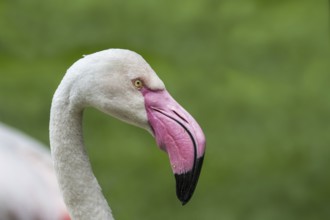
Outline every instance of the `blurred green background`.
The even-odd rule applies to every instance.
[[[200,0],[196,1],[110,0],[73,0],[69,1],[31,0],[0,0],[0,121],[19,129],[48,145],[48,131],[49,111],[52,95],[68,67],[83,55],[109,48],[127,48],[142,54],[165,83],[171,93],[200,123],[207,137],[207,152],[199,184],[191,202],[182,207],[175,195],[175,183],[166,154],[159,151],[152,137],[145,131],[125,124],[91,109],[86,110],[84,121],[85,140],[94,170],[116,218],[121,220],[140,219],[166,219],[283,220],[328,219],[330,215],[330,125],[329,2],[325,0],[280,0],[276,1],[248,0]]]

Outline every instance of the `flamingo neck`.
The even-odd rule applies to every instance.
[[[83,220],[97,219],[104,220],[113,220],[110,207],[108,205],[106,200],[102,194],[101,189],[94,175],[83,143],[82,124],[83,108],[70,104],[69,96],[65,97],[65,94],[62,89],[58,89],[53,99],[50,121],[50,142],[52,155],[54,162],[54,166],[57,177],[64,199],[72,220],[78,219]]]

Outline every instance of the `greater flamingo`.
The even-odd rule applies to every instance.
[[[145,129],[153,135],[161,149],[167,152],[176,181],[177,195],[183,204],[187,203],[194,192],[199,176],[203,160],[205,148],[205,140],[204,135],[200,127],[190,114],[181,107],[167,92],[163,83],[152,69],[142,57],[136,53],[128,50],[118,49],[109,49],[86,56],[75,63],[68,69],[54,95],[51,108],[50,127],[50,141],[55,170],[64,199],[66,205],[73,220],[88,220],[92,219],[109,220],[113,219],[110,207],[101,192],[100,187],[93,173],[84,145],[82,133],[82,120],[84,108],[91,106],[107,114],[129,123]]]
[[[50,153],[47,149],[38,142],[24,134],[1,123],[0,124],[0,220],[7,220],[69,220],[69,216],[64,204],[57,182]]]

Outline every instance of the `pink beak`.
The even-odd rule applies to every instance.
[[[194,191],[197,184],[203,161],[205,149],[205,137],[200,127],[193,117],[171,97],[169,93],[165,90],[152,91],[145,88],[141,90],[145,100],[145,106],[149,123],[159,147],[168,153],[172,169],[176,179],[177,196],[184,206],[189,201]]]

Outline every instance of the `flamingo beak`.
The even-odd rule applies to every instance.
[[[178,199],[182,202],[183,205],[189,201],[193,194],[197,184],[202,167],[205,149],[205,137],[200,127],[193,117],[174,100],[166,90],[153,91],[145,89],[141,91],[145,100],[145,105],[149,124],[157,142],[158,146],[168,154],[171,165],[176,181],[176,191]]]

